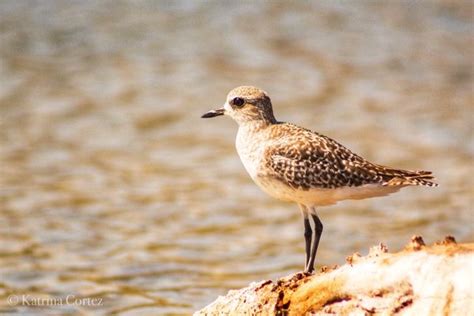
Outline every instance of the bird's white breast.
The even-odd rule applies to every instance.
[[[264,149],[262,143],[258,140],[261,138],[258,133],[254,133],[250,130],[246,128],[240,127],[237,134],[236,141],[236,148],[240,158],[244,166],[248,173],[255,182],[259,171],[260,164],[263,158]]]

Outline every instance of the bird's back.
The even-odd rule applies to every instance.
[[[297,200],[315,200],[311,203],[322,205],[331,204],[344,199],[359,199],[368,197],[385,195],[397,191],[402,187],[412,185],[437,186],[432,181],[433,177],[430,171],[413,171],[390,168],[372,163],[351,151],[331,138],[292,124],[280,122],[269,126],[265,131],[259,131],[264,135],[265,141],[258,140],[260,147],[252,152],[259,157],[259,163],[252,178],[269,194],[284,200],[293,200],[297,202],[309,202]],[[250,136],[251,142],[258,137]],[[302,195],[295,199],[291,199],[292,196]],[[323,195],[327,201],[322,201]]]

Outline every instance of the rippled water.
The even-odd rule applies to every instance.
[[[227,118],[200,120],[200,114],[223,103],[228,90],[241,84],[254,84],[270,92],[277,118],[306,126],[332,137],[374,162],[404,168],[433,170],[440,184],[439,188],[409,188],[389,197],[360,201],[349,201],[319,210],[325,229],[318,256],[318,265],[342,264],[346,256],[355,251],[366,252],[369,246],[383,241],[393,250],[399,249],[415,232],[431,243],[449,233],[461,241],[473,241],[473,175],[472,5],[468,2],[340,2],[324,1],[316,3],[251,2],[57,1],[7,1],[0,3],[0,205],[0,314],[49,314],[114,313],[122,315],[165,314],[187,314],[211,302],[217,296],[257,280],[281,276],[301,269],[304,258],[302,224],[297,206],[275,201],[261,193],[245,173],[233,146],[237,125]],[[101,305],[73,304],[33,306],[8,302],[10,296],[100,298]]]

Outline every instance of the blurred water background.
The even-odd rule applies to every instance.
[[[473,6],[471,1],[291,1],[4,1],[0,2],[0,314],[111,314],[126,315],[188,314],[230,290],[252,282],[286,275],[302,269],[304,257],[302,221],[297,206],[270,199],[251,182],[233,148],[237,125],[228,118],[201,120],[200,114],[222,105],[229,89],[249,83],[265,89],[272,97],[277,118],[304,126],[330,136],[374,162],[402,168],[434,170],[440,188],[409,188],[389,197],[360,201],[349,201],[319,210],[325,228],[318,255],[318,265],[342,264],[346,256],[356,251],[366,254],[368,247],[383,241],[392,250],[400,250],[413,234],[421,234],[429,244],[450,233],[460,241],[473,241],[473,234]],[[28,306],[8,303],[8,296],[26,294],[35,297],[102,297],[101,306]]]

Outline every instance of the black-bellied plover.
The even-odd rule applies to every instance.
[[[276,199],[297,203],[303,215],[306,257],[305,264],[305,272],[312,272],[323,226],[316,212],[316,207],[328,205],[347,199],[362,199],[390,194],[406,186],[437,186],[430,171],[413,171],[390,168],[370,162],[330,138],[304,128],[288,123],[277,121],[274,116],[271,101],[267,93],[255,87],[249,86],[241,86],[230,91],[223,107],[206,113],[201,118],[208,118],[223,115],[231,116],[239,125],[236,141],[236,149],[247,171],[256,184],[267,193]]]

